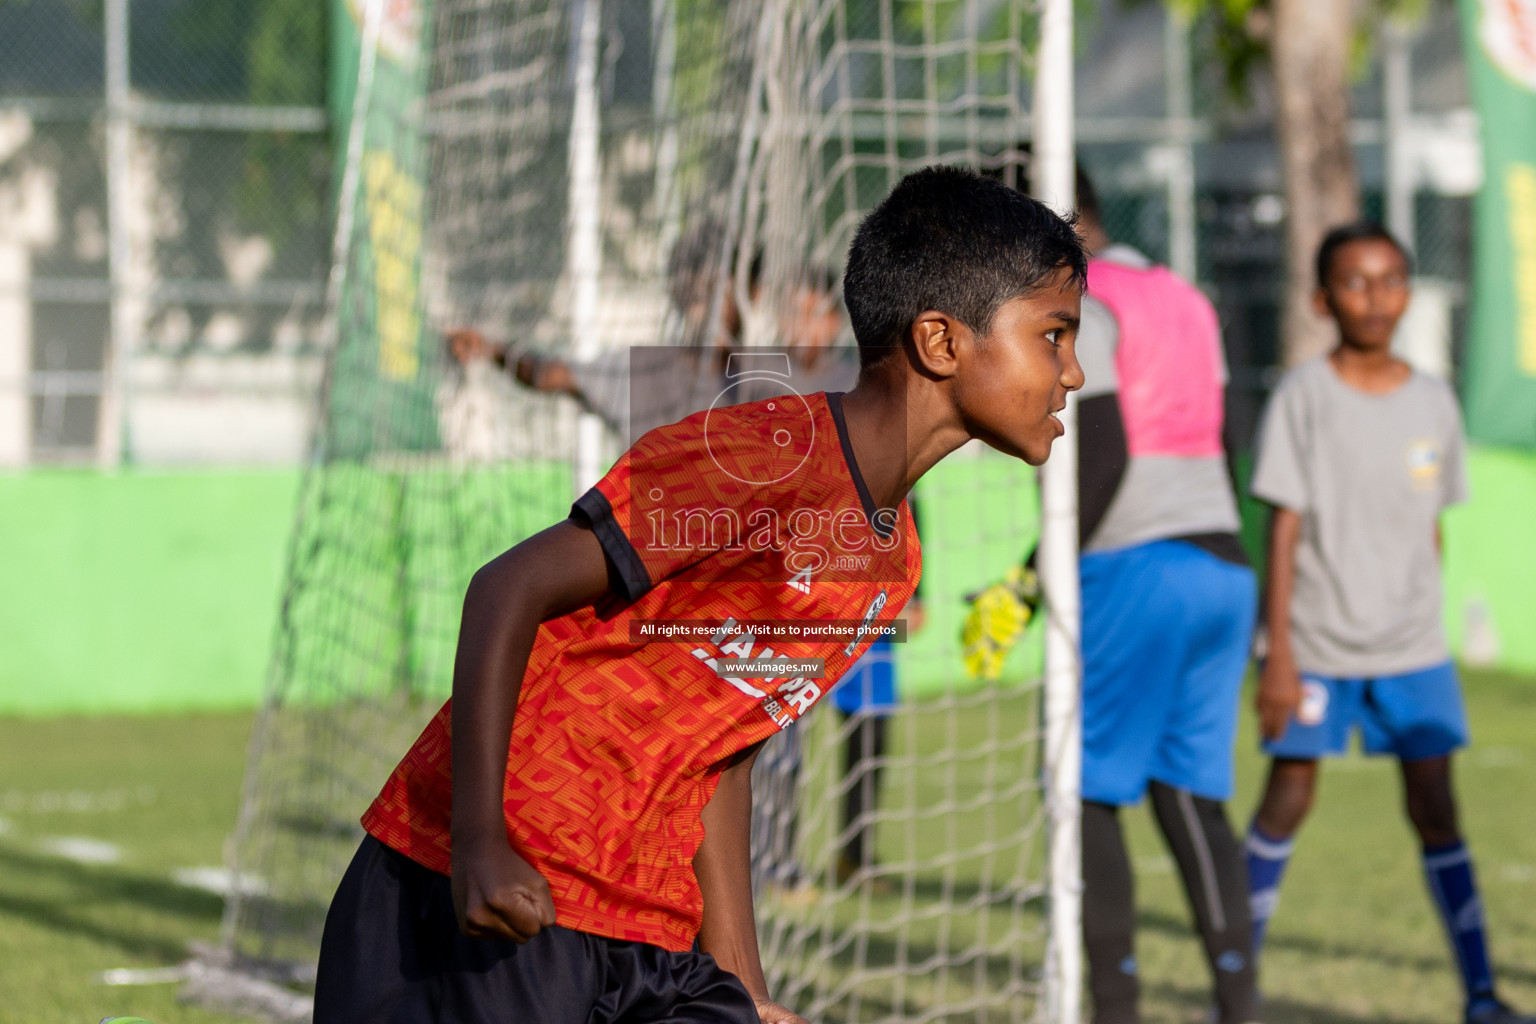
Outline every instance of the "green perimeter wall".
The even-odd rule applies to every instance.
[[[147,472],[35,471],[0,478],[0,713],[37,714],[252,707],[260,701],[278,603],[286,545],[297,501],[298,469],[269,470]]]
[[[1461,652],[1469,604],[1475,602],[1486,608],[1499,641],[1497,666],[1526,673],[1536,673],[1536,513],[1536,452],[1482,447],[1473,449],[1470,461],[1471,503],[1449,510],[1444,520],[1444,547],[1447,570],[1445,590],[1447,631],[1453,650]]]
[[[250,707],[260,701],[282,580],[284,560],[300,474],[291,469],[154,472],[37,471],[0,478],[0,713],[30,715]],[[1500,641],[1500,664],[1507,669],[1536,674],[1536,533],[1530,517],[1536,506],[1536,454],[1483,448],[1471,455],[1473,504],[1451,511],[1446,519],[1447,623],[1453,645],[1460,648],[1468,601],[1485,607]],[[950,547],[967,553],[937,572],[950,577],[940,589],[950,594],[1000,575],[1010,556],[993,545],[942,541],[934,532],[975,530],[977,511],[943,507],[940,495],[954,492],[938,479],[923,514],[931,548]],[[919,693],[960,675],[947,661],[955,655],[960,608],[929,606],[929,625],[906,652],[908,693]],[[1010,675],[1024,675],[1039,658],[1037,641],[1021,648]],[[940,474],[965,468],[942,464]]]

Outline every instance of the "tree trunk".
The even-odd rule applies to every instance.
[[[1348,140],[1348,67],[1356,4],[1348,0],[1273,0],[1272,58],[1278,110],[1277,120],[1286,202],[1286,285],[1281,324],[1282,358],[1287,367],[1330,349],[1335,337],[1331,324],[1314,313],[1311,299],[1315,286],[1314,260],[1317,246],[1328,229],[1359,217],[1359,198],[1353,154]]]

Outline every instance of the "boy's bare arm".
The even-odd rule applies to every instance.
[[[466,593],[454,669],[451,721],[452,751],[451,871],[454,902],[461,930],[473,937],[527,941],[543,927],[556,923],[548,886],[540,874],[511,848],[507,833],[503,797],[512,725],[522,682],[538,628],[542,622],[592,603],[608,591],[607,562],[593,532],[568,520],[538,534],[492,560],[475,574]]]
[[[701,814],[705,835],[693,862],[703,901],[703,919],[699,936],[700,949],[711,955],[722,968],[736,975],[753,998],[761,1021],[809,1024],[804,1019],[771,1000],[762,968],[756,937],[750,878],[751,769],[761,745],[748,751],[723,772],[715,793]]]
[[[1301,685],[1293,654],[1290,636],[1290,606],[1294,583],[1295,553],[1301,530],[1301,515],[1293,510],[1276,507],[1271,518],[1267,572],[1263,612],[1267,628],[1268,648],[1256,698],[1261,732],[1266,740],[1277,740],[1283,733],[1301,700]]]

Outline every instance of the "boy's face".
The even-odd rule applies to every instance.
[[[1065,429],[1055,415],[1065,407],[1067,393],[1083,386],[1084,376],[1074,351],[1080,311],[1081,293],[1064,268],[1037,292],[1010,300],[997,311],[989,334],[974,341],[956,373],[956,394],[970,433],[996,449],[1038,466],[1047,459],[1053,442]]]
[[[1389,348],[1397,323],[1407,308],[1410,297],[1409,274],[1406,261],[1395,245],[1381,239],[1364,239],[1346,243],[1335,251],[1324,285],[1316,292],[1315,305],[1320,313],[1331,316],[1337,321],[1343,341],[1354,347],[1374,350]]]

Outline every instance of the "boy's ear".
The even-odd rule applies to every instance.
[[[970,329],[950,315],[937,310],[925,310],[914,319],[910,332],[916,360],[920,368],[937,378],[948,378],[956,373],[959,346],[963,343],[962,332],[968,336]]]
[[[1315,310],[1320,316],[1329,317],[1333,314],[1328,299],[1328,294],[1325,288],[1319,287],[1314,290],[1313,297],[1313,305]]]

